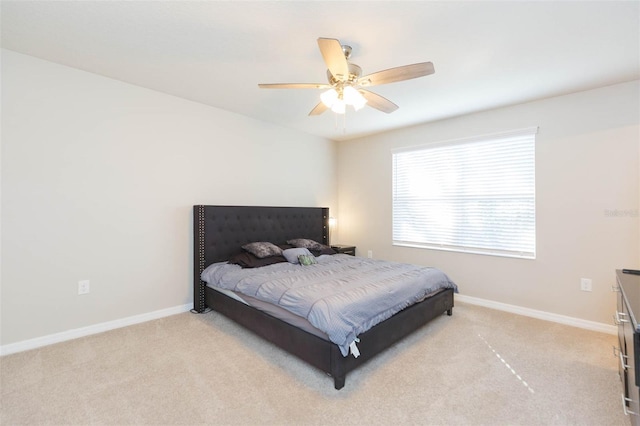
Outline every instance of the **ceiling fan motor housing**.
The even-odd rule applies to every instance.
[[[327,77],[330,84],[335,87],[340,84],[354,85],[360,77],[362,73],[361,67],[355,64],[348,63],[349,75],[345,78],[337,78],[332,74],[330,70],[327,69]]]

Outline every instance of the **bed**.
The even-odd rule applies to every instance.
[[[203,271],[210,267],[226,261],[242,252],[242,246],[248,243],[259,241],[282,243],[292,239],[309,239],[329,246],[329,208],[293,207],[218,206],[197,205],[193,209],[194,221],[194,311],[201,313],[209,308],[229,318],[258,335],[333,377],[335,390],[345,386],[346,374],[433,319],[445,313],[451,317],[454,304],[453,295],[455,288],[443,288],[398,312],[359,335],[357,347],[360,356],[345,355],[343,349],[326,338],[255,307],[235,297],[210,287],[201,279]],[[321,256],[320,259],[332,256]],[[337,256],[349,257],[342,254]]]

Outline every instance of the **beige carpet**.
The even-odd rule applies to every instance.
[[[329,424],[516,425],[628,425],[630,420],[623,415],[620,400],[621,386],[611,348],[617,337],[459,303],[452,317],[442,316],[346,377],[346,387],[340,391],[333,390],[333,379],[258,338],[216,313],[198,315],[187,313],[1,358],[1,425],[36,424],[230,424],[325,425]]]

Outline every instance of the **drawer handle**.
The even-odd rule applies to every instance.
[[[615,325],[619,325],[623,323],[629,323],[629,320],[620,318],[620,316],[628,316],[626,315],[628,314],[617,311],[615,312],[614,319]]]
[[[623,410],[624,414],[628,416],[629,415],[640,416],[640,414],[633,411],[627,409],[627,402],[633,402],[633,400],[629,398],[626,398],[624,394],[622,394],[622,400]]]
[[[619,351],[620,353],[620,348],[614,345],[612,345],[613,353],[614,356],[617,357],[618,357]]]
[[[618,286],[612,285],[611,287],[611,291],[614,292],[620,292],[620,287]]]

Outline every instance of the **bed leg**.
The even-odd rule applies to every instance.
[[[446,312],[448,316],[452,316],[452,310],[451,308],[446,311]]]
[[[342,377],[334,377],[334,388],[337,390],[339,390],[343,388],[345,384],[345,381],[346,377],[344,376],[340,376]]]

